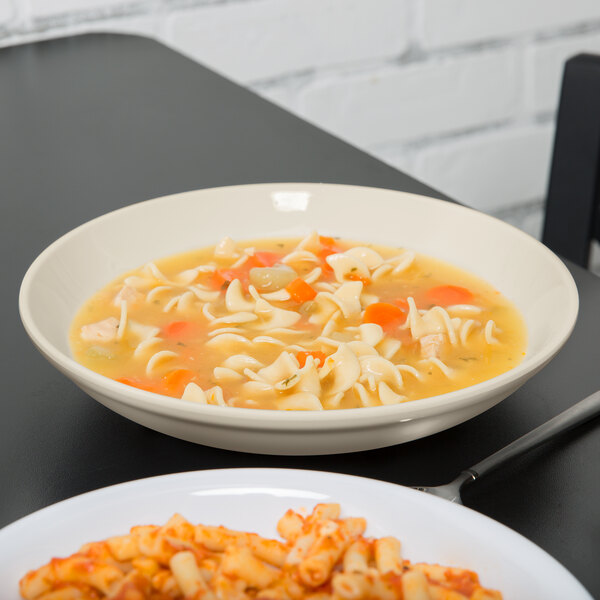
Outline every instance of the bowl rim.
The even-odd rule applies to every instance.
[[[306,182],[283,182],[279,183],[259,183],[203,188],[172,194],[134,203],[106,213],[87,221],[64,234],[44,249],[31,264],[24,275],[19,292],[19,313],[26,332],[40,351],[47,359],[75,382],[134,408],[186,421],[190,420],[228,428],[265,429],[343,429],[354,428],[361,429],[388,421],[402,422],[433,414],[440,415],[474,404],[476,398],[485,398],[490,392],[506,389],[511,393],[515,383],[540,369],[556,355],[570,336],[576,323],[579,306],[579,298],[575,281],[566,266],[558,256],[536,239],[515,227],[496,218],[460,204],[398,190],[341,184]],[[138,389],[118,382],[85,367],[57,348],[40,330],[31,311],[29,297],[37,275],[56,250],[72,238],[121,213],[133,212],[146,206],[166,203],[192,195],[222,191],[235,192],[250,188],[263,188],[265,193],[281,187],[293,187],[360,191],[366,193],[388,193],[401,195],[420,202],[429,203],[432,209],[446,211],[475,213],[481,220],[494,222],[528,243],[536,252],[541,252],[557,271],[567,292],[568,302],[564,313],[567,317],[555,331],[553,342],[531,356],[526,366],[523,361],[506,372],[476,384],[450,392],[394,405],[318,411],[285,411],[273,409],[254,409],[194,404],[180,399]]]

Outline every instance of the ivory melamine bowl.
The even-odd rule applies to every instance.
[[[339,453],[377,448],[410,441],[447,429],[479,414],[506,398],[550,361],[566,341],[575,324],[579,301],[574,280],[560,259],[535,239],[500,221],[470,209],[426,197],[382,189],[313,183],[279,183],[226,187],[187,192],[143,202],[107,214],[70,231],[42,252],[26,273],[20,291],[19,306],[24,328],[43,355],[84,391],[104,405],[127,418],[168,435],[209,446],[256,453],[298,455]],[[83,301],[116,277],[153,259],[216,243],[226,235],[238,240],[276,236],[302,236],[316,229],[325,234],[409,248],[447,261],[487,280],[517,305],[524,318],[528,333],[527,353],[522,363],[504,374],[458,391],[393,406],[325,411],[274,411],[199,405],[126,386],[85,368],[73,359],[67,342],[70,324]]]

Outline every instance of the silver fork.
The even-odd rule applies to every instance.
[[[600,391],[597,391],[528,433],[471,467],[461,472],[459,476],[451,482],[445,485],[428,487],[418,486],[412,488],[444,498],[455,503],[462,504],[461,493],[463,486],[498,468],[509,460],[554,438],[592,419],[600,413]]]

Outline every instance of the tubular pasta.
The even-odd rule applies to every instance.
[[[132,527],[129,534],[110,537],[105,541],[86,544],[76,553],[66,558],[55,558],[45,565],[26,574],[20,581],[20,594],[26,600],[215,600],[408,600],[503,600],[500,592],[482,587],[475,572],[462,568],[411,562],[401,557],[399,540],[393,537],[365,538],[366,520],[355,517],[341,518],[339,503],[323,503],[315,506],[311,514],[305,517],[290,508],[278,521],[277,530],[284,540],[267,539],[256,534],[203,524],[193,525],[177,513],[163,526],[148,525]]]
[[[401,547],[400,543],[395,537],[384,537],[375,541],[374,546],[374,551],[375,561],[378,571],[383,574],[390,573],[400,574],[402,571],[402,558],[400,553]]]
[[[247,586],[259,589],[264,588],[268,588],[279,576],[279,571],[256,558],[248,547],[236,547],[230,546],[226,548],[224,556],[221,563],[222,572],[229,577],[241,579],[246,582]]]
[[[369,562],[372,552],[370,543],[363,539],[359,539],[350,546],[344,555],[343,564],[344,571],[350,573],[366,573],[369,568]]]
[[[303,517],[289,508],[284,515],[279,520],[277,524],[277,531],[281,537],[290,542],[294,542],[302,532],[304,521]]]
[[[371,587],[371,583],[364,573],[354,572],[334,573],[332,580],[333,591],[341,598],[349,600],[358,600],[365,597],[369,594]]]
[[[169,564],[178,587],[186,597],[190,597],[202,593],[202,597],[206,600],[212,600],[215,596],[209,589],[198,567],[194,553],[186,551],[176,553],[170,560]]]

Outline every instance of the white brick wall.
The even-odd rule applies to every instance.
[[[91,10],[100,10],[107,11],[127,3],[122,0],[29,0],[29,7],[31,18],[44,18],[54,16],[67,15],[70,13],[79,13]]]
[[[538,112],[553,111],[558,103],[563,66],[568,58],[583,52],[600,54],[600,30],[590,34],[576,35],[546,41],[538,44],[531,48],[530,52],[532,63],[531,67],[534,75],[533,82],[532,110]],[[600,0],[597,1],[600,7]]]
[[[508,209],[514,202],[514,198],[521,198],[533,201],[544,196],[547,183],[546,179],[554,128],[552,124],[544,124],[519,127],[512,129],[497,128],[492,131],[447,141],[426,149],[419,153],[414,163],[413,172],[417,178],[431,182],[438,188],[470,205],[489,212]],[[488,182],[495,182],[492,187]]]
[[[0,0],[0,29],[7,26],[7,25],[14,15],[14,8],[12,4],[11,0]]]
[[[600,53],[600,0],[0,0],[0,46],[60,35],[100,30],[137,33],[155,38],[242,83],[282,105],[466,203],[506,219],[536,234],[539,229],[562,66],[568,57],[583,51]]]
[[[299,112],[305,117],[361,146],[393,142],[404,142],[422,138],[437,136],[499,122],[516,116],[519,106],[518,81],[520,77],[517,55],[511,48],[465,56],[439,58],[413,65],[401,66],[356,75],[318,81],[301,91],[298,102]]]
[[[174,13],[168,20],[167,42],[175,48],[242,82],[249,82],[326,66],[380,58],[401,54],[407,47],[407,24],[406,3],[401,0],[378,0],[372,3],[361,0],[255,0],[251,2],[228,2]]]
[[[431,49],[513,37],[520,34],[562,28],[600,19],[600,2],[596,0],[423,0],[420,4],[420,26],[423,47]]]

